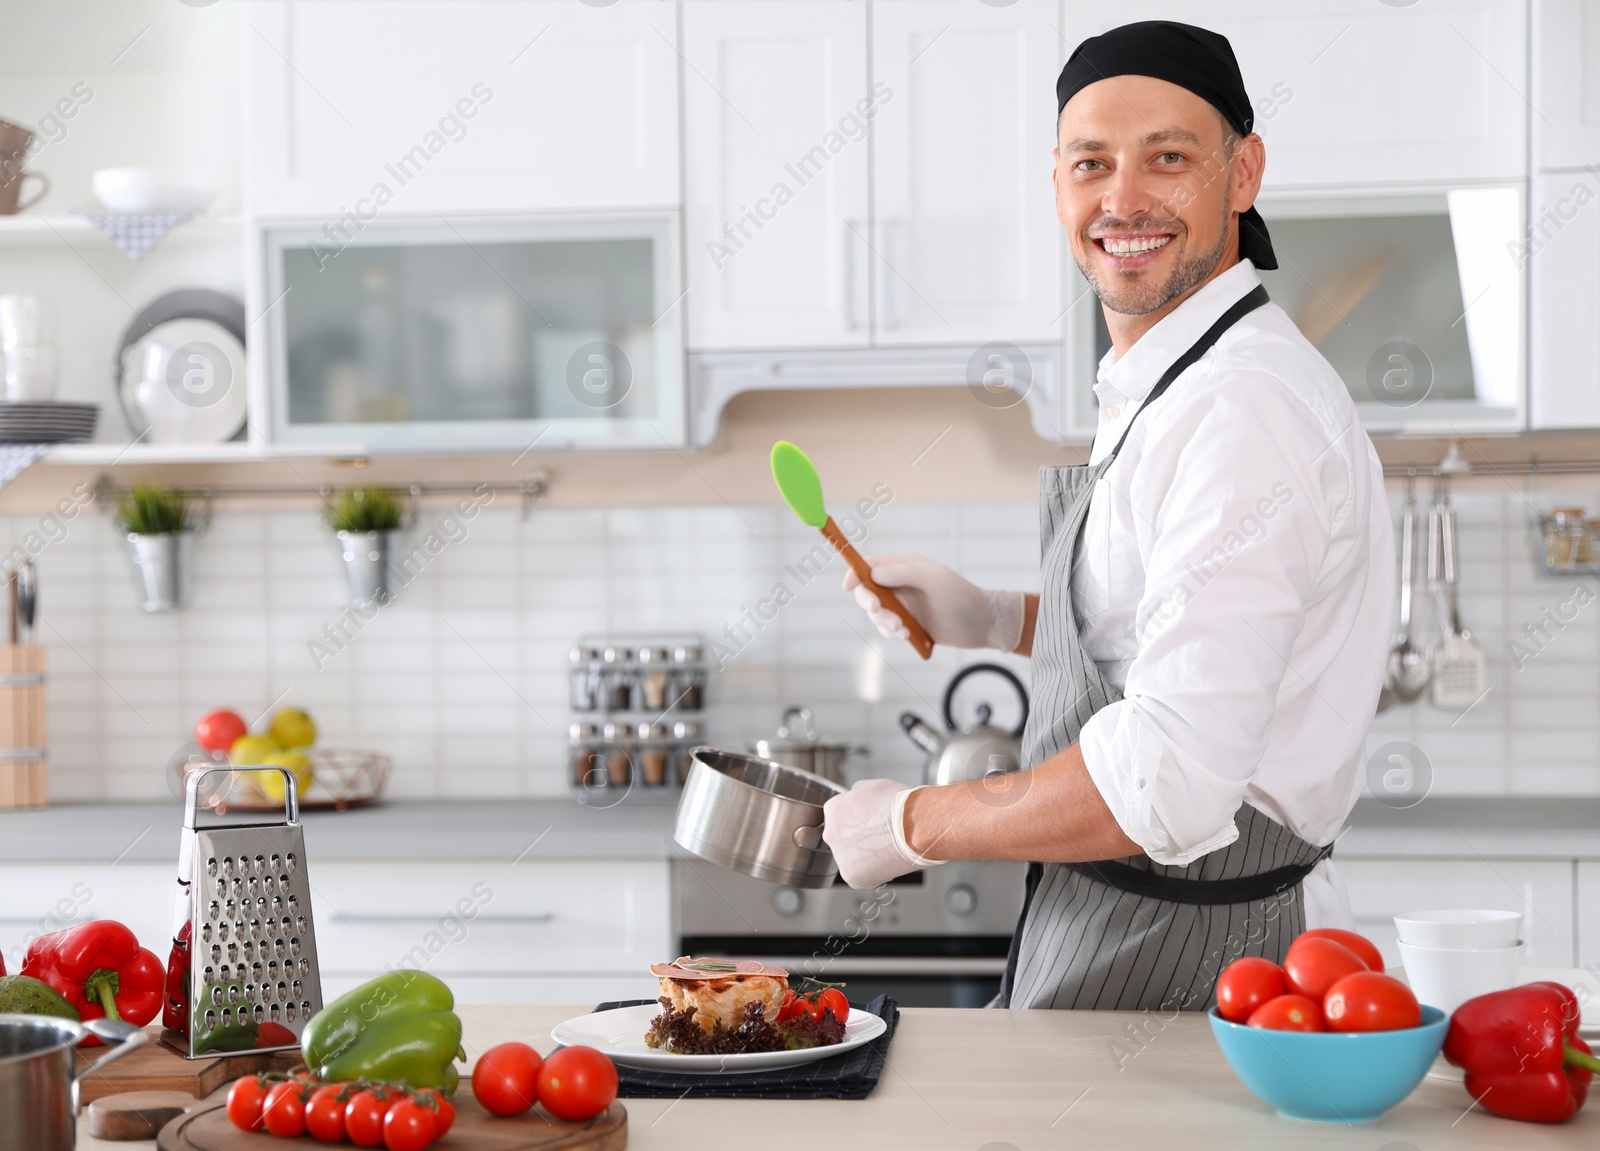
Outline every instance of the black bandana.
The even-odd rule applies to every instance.
[[[1166,21],[1148,21],[1124,25],[1082,42],[1071,55],[1057,82],[1058,114],[1075,94],[1094,82],[1122,75],[1139,75],[1160,79],[1187,89],[1213,105],[1242,137],[1252,132],[1254,115],[1235,56],[1226,36],[1191,25]],[[1253,207],[1239,215],[1239,255],[1265,271],[1278,267],[1265,222]]]

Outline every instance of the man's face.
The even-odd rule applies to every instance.
[[[1259,186],[1261,149],[1258,136],[1241,142],[1214,107],[1194,93],[1163,80],[1131,75],[1102,80],[1083,89],[1069,101],[1060,118],[1055,174],[1057,217],[1067,229],[1078,266],[1107,309],[1132,316],[1156,312],[1206,281],[1238,247],[1236,213],[1249,207]]]

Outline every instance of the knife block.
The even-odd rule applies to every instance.
[[[45,648],[31,645],[0,645],[0,809],[43,807],[48,803],[48,766],[45,679]]]

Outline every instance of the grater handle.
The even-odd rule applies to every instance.
[[[298,823],[298,793],[296,777],[288,768],[270,765],[241,765],[237,766],[217,766],[201,768],[190,774],[187,781],[184,826],[186,831],[196,830],[199,801],[200,786],[203,779],[212,774],[220,772],[266,771],[276,771],[283,775],[285,780],[285,824],[291,826]]]

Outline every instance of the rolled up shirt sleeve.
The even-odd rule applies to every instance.
[[[1303,624],[1336,528],[1349,462],[1301,401],[1289,395],[1285,383],[1264,370],[1230,372],[1225,385],[1184,401],[1178,388],[1162,400],[1181,402],[1146,413],[1162,442],[1182,443],[1181,451],[1145,454],[1125,476],[1109,471],[1103,496],[1130,504],[1145,581],[1134,618],[1133,651],[1121,700],[1103,708],[1086,723],[1079,740],[1089,773],[1122,830],[1160,864],[1182,865],[1232,842],[1239,834],[1233,821],[1267,746],[1269,729],[1282,698],[1317,690],[1295,667]]]

